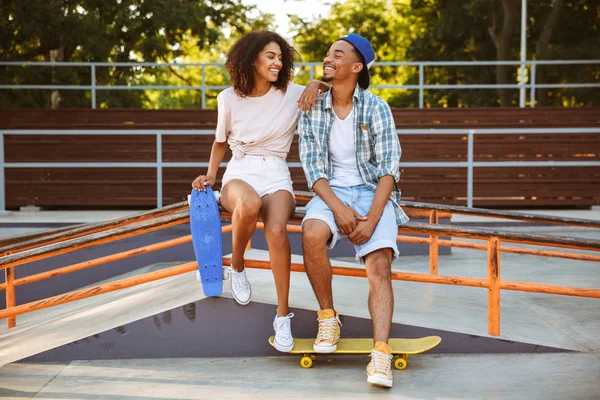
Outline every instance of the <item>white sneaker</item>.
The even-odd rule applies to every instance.
[[[245,268],[242,272],[238,272],[231,268],[230,269],[230,285],[233,296],[236,302],[241,305],[246,305],[250,302],[252,293],[250,284],[247,278]]]
[[[276,315],[273,322],[273,326],[275,333],[274,346],[278,351],[283,352],[289,352],[293,349],[294,345],[293,337],[291,331],[291,320],[294,316],[293,312],[283,317],[279,317]]]

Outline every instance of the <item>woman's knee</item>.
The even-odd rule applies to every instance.
[[[265,226],[264,231],[267,242],[271,245],[272,244],[279,245],[284,244],[288,239],[286,225],[282,224],[269,224]]]
[[[259,197],[247,197],[240,200],[236,206],[234,212],[238,214],[242,219],[257,219],[262,203]]]

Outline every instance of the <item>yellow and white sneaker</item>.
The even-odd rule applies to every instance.
[[[340,329],[341,323],[339,319],[339,315],[333,309],[326,309],[324,310],[318,311],[318,321],[319,323],[317,336],[313,345],[313,348],[316,353],[333,353],[337,348],[337,343],[340,337]]]
[[[367,382],[372,384],[391,388],[393,383],[393,378],[391,368],[391,361],[393,357],[391,353],[391,348],[388,344],[381,342],[376,342],[375,347],[371,353],[371,360],[366,369],[368,377]]]

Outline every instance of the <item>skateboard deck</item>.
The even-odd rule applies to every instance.
[[[189,198],[190,210],[190,228],[192,236],[192,240],[204,294],[206,296],[216,296],[222,294],[223,284],[223,277],[224,273],[222,263],[222,230],[219,211],[215,197],[211,188],[207,186],[205,191],[201,191],[193,189]]]
[[[316,353],[313,348],[314,338],[308,339],[300,339],[294,338],[294,347],[290,354],[303,354],[299,364],[304,368],[310,368],[317,355],[322,356],[328,356],[331,354],[370,354],[373,348],[373,340],[369,338],[343,338],[339,340],[336,351],[332,353]],[[394,366],[397,369],[402,370],[406,368],[408,355],[423,353],[435,347],[441,342],[441,338],[437,336],[430,336],[426,337],[411,339],[395,338],[389,339],[388,343],[392,349],[392,353],[395,357]],[[269,343],[274,347],[274,336],[269,337]]]

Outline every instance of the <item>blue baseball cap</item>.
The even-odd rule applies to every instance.
[[[340,38],[339,40],[343,40],[348,42],[354,46],[363,59],[362,61],[364,66],[359,76],[358,84],[361,88],[366,89],[370,86],[370,77],[368,69],[370,68],[373,63],[375,58],[375,54],[373,49],[369,41],[360,35],[355,33],[351,33]]]

